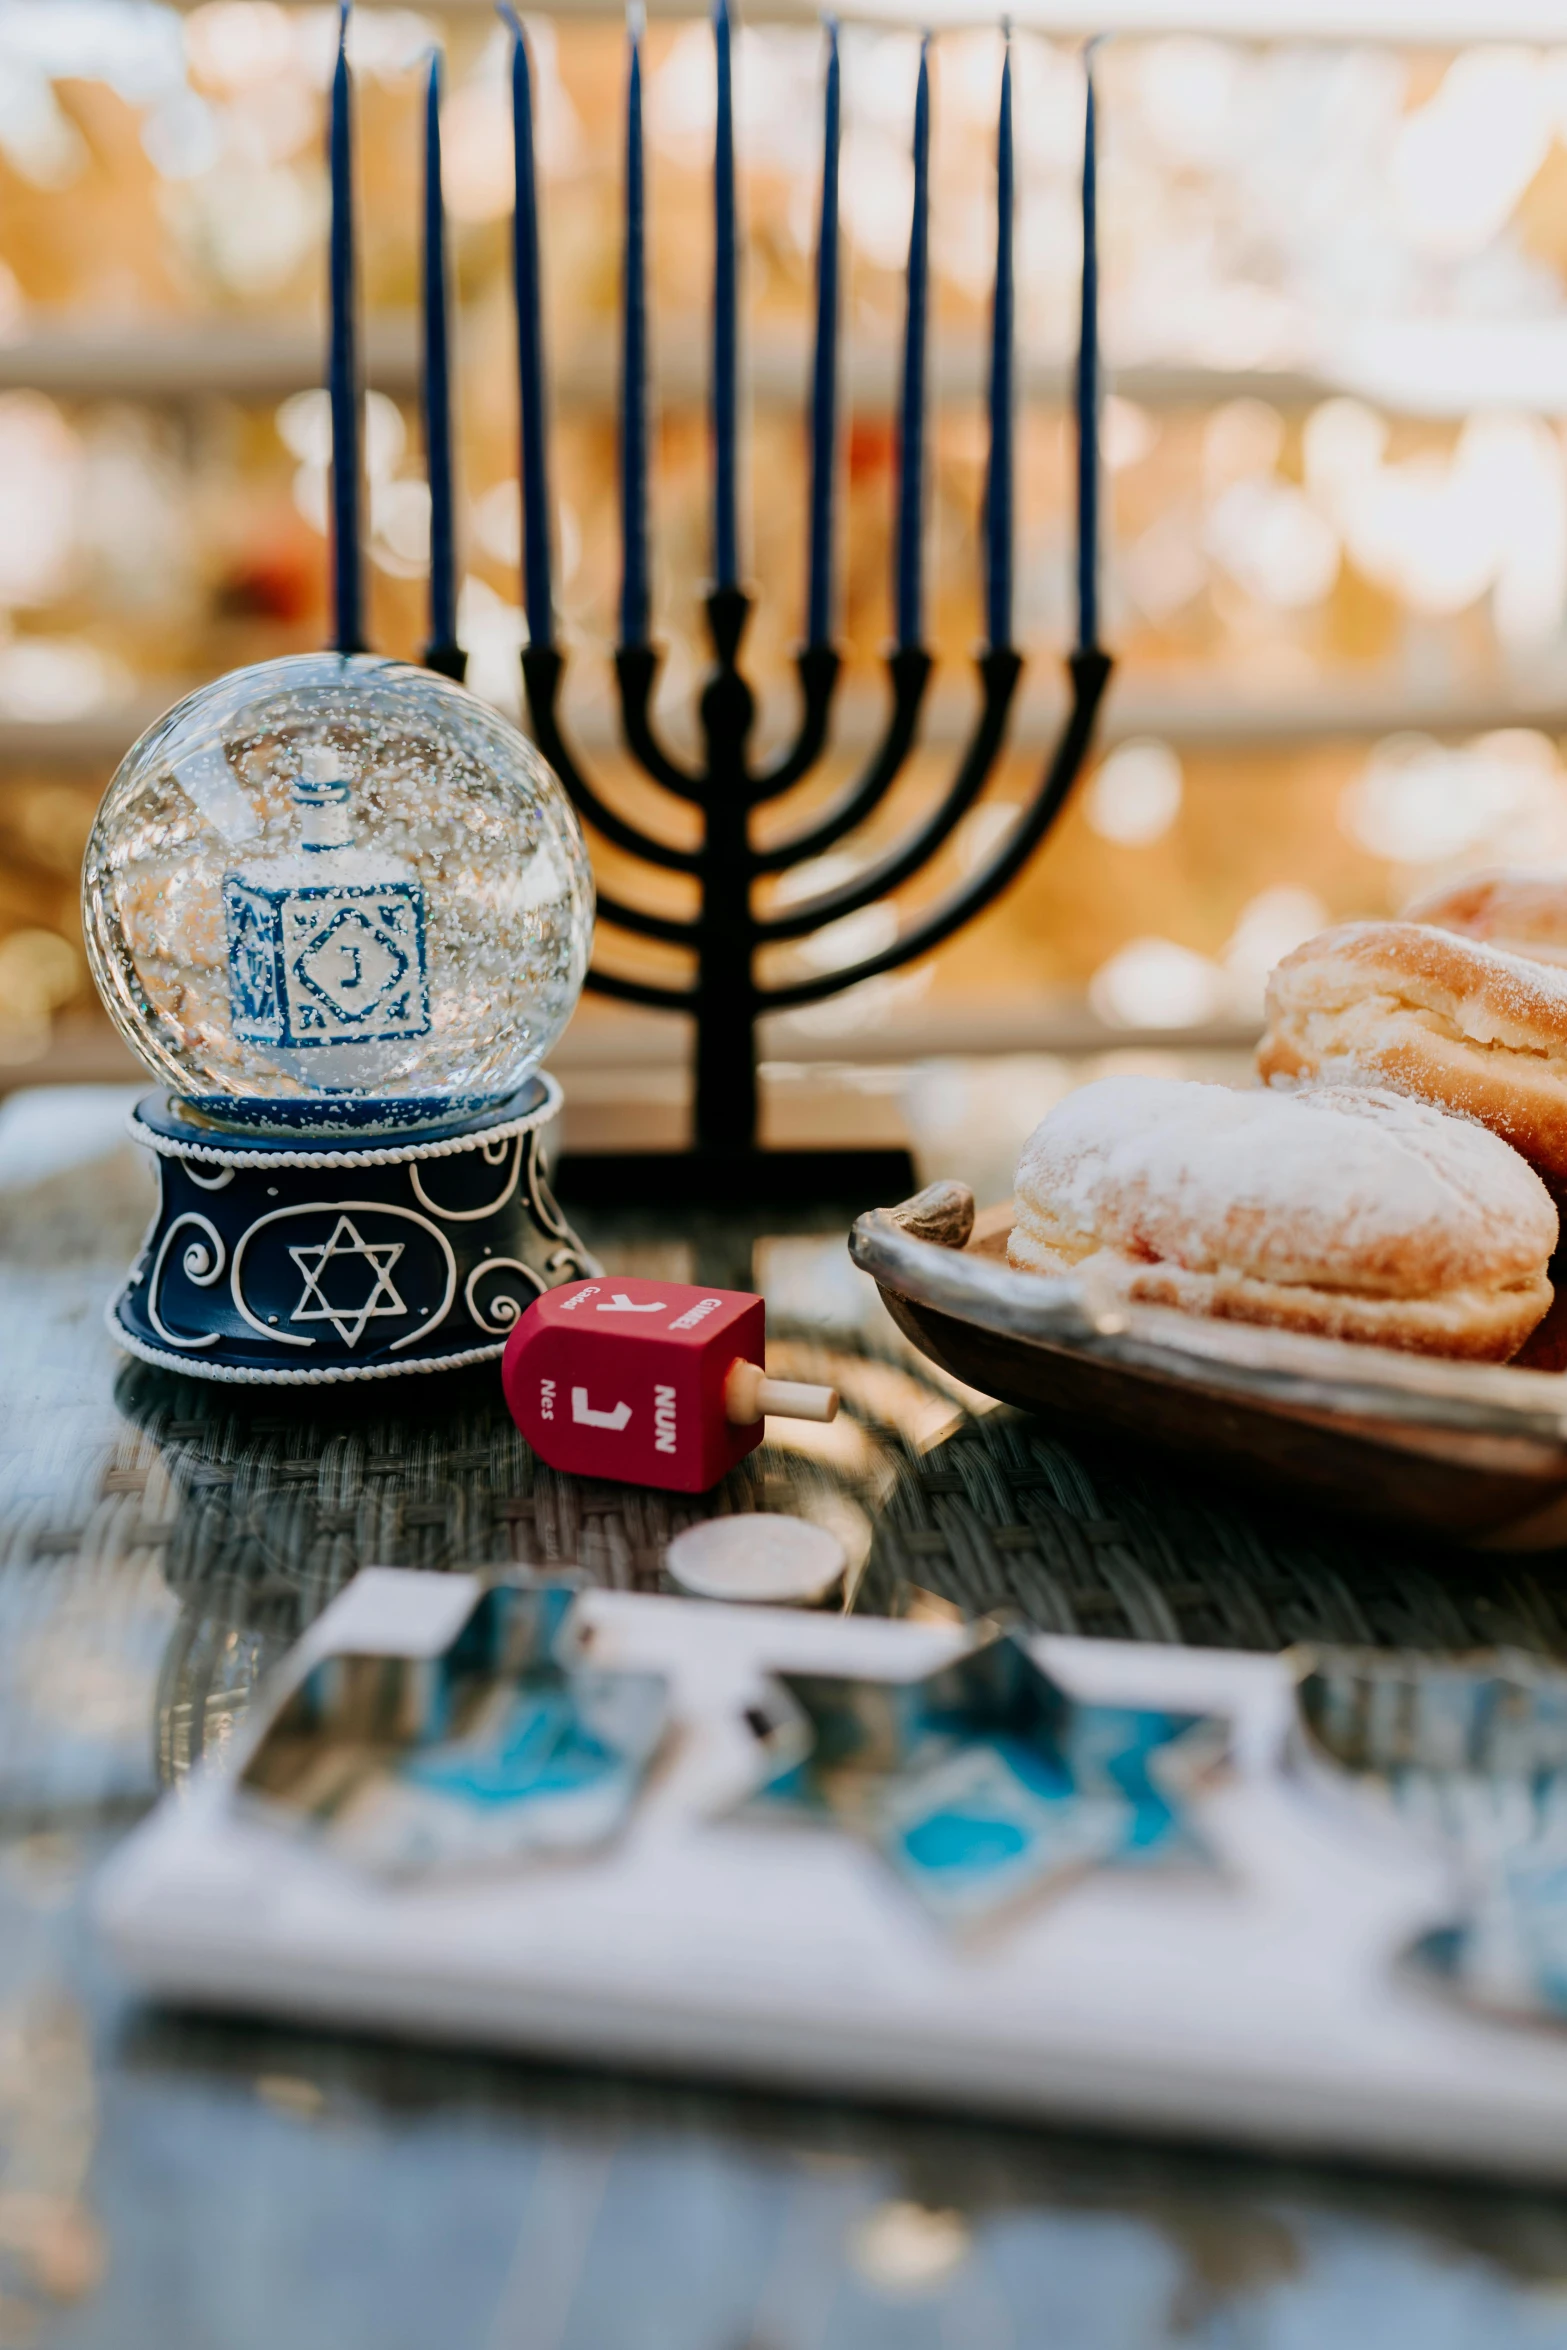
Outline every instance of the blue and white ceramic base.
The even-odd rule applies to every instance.
[[[563,1098],[554,1079],[543,1075],[483,1116],[354,1145],[263,1130],[241,1137],[192,1121],[167,1094],[149,1094],[131,1115],[132,1132],[157,1157],[159,1207],[128,1280],[107,1311],[111,1335],[128,1351],[162,1366],[214,1380],[297,1385],[370,1379],[451,1369],[499,1356],[519,1314],[544,1290],[600,1270],[566,1223],[545,1182],[538,1139]]]

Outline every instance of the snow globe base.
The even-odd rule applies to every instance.
[[[530,1302],[549,1288],[600,1270],[563,1218],[546,1181],[539,1140],[563,1098],[554,1079],[540,1074],[499,1106],[404,1132],[305,1138],[276,1122],[282,1103],[261,1104],[251,1131],[218,1130],[166,1092],[149,1094],[131,1114],[132,1133],[154,1154],[159,1180],[158,1210],[125,1285],[108,1310],[111,1335],[144,1360],[194,1376],[255,1384],[325,1384],[454,1369],[501,1355],[510,1330]]]

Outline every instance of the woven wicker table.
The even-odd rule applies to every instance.
[[[734,1220],[691,1231],[624,1218],[587,1232],[612,1269],[764,1287],[778,1371],[840,1384],[841,1420],[755,1454],[720,1490],[693,1503],[560,1477],[529,1457],[487,1373],[292,1400],[178,1379],[115,1355],[101,1311],[146,1219],[147,1177],[119,1133],[122,1100],[92,1093],[15,1099],[0,1118],[0,2342],[59,2342],[80,2350],[241,2350],[272,2341],[337,2350],[849,2350],[850,2345],[1267,2345],[1315,2341],[1567,2345],[1567,2221],[1554,2199],[1387,2182],[624,2082],[144,2014],[105,1973],[83,1918],[82,1885],[121,1827],[230,1734],[263,1671],[362,1564],[573,1566],[595,1581],[658,1590],[668,1536],[695,1517],[743,1507],[824,1513],[845,1532],[859,1609],[1013,1608],[1037,1626],[1109,1637],[1274,1648],[1302,1638],[1453,1649],[1503,1641],[1553,1656],[1567,1651],[1567,1559],[1446,1553],[1274,1511],[965,1394],[908,1351],[842,1250],[843,1219],[791,1233]]]

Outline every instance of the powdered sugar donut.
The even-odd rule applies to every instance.
[[[1557,1237],[1557,1212],[1543,1183],[1515,1152],[1484,1128],[1396,1094],[1339,1085],[1288,1092],[1246,1091],[1145,1076],[1095,1082],[1066,1097],[1034,1132],[1019,1159],[1009,1264],[1032,1273],[1092,1272],[1097,1293],[1201,1314],[1432,1354],[1505,1361],[1523,1343],[1552,1302],[1546,1267]]]
[[[1548,964],[1567,965],[1567,874],[1517,869],[1500,869],[1468,875],[1411,906],[1403,917],[1406,921],[1463,934],[1510,953]]]
[[[1267,1080],[1324,1079],[1391,1087],[1477,1120],[1505,1139],[1556,1186],[1567,1186],[1567,971],[1438,928],[1410,921],[1348,924],[1319,933],[1280,962],[1268,981],[1266,1031],[1257,1052],[1259,1072]]]

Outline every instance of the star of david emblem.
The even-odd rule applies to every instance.
[[[329,1321],[344,1345],[355,1347],[370,1319],[404,1317],[409,1310],[392,1281],[392,1270],[405,1248],[403,1242],[367,1243],[348,1215],[342,1214],[329,1240],[317,1246],[290,1246],[289,1253],[305,1279],[301,1299],[289,1318],[294,1322]],[[353,1264],[362,1259],[362,1268],[347,1276],[333,1275],[331,1297],[323,1286],[334,1264]]]
[[[400,983],[410,968],[410,959],[394,938],[359,907],[343,908],[298,959],[294,968],[300,981],[344,1020],[367,1018]]]
[[[1211,1716],[1078,1701],[1040,1670],[1023,1643],[992,1621],[968,1651],[915,1683],[787,1672],[775,1676],[796,1710],[792,1722],[769,1724],[774,1770],[741,1809],[753,1817],[793,1813],[837,1825],[876,1850],[939,1923],[958,1932],[983,1927],[1025,1899],[1056,1890],[1093,1869],[1171,1865],[1212,1867],[1209,1849],[1186,1817],[1186,1801],[1223,1758],[1227,1726]]]

